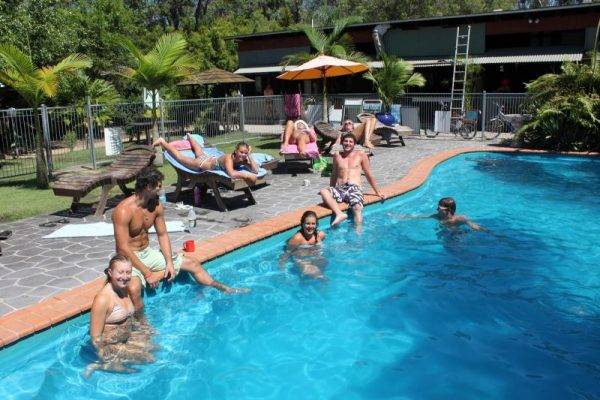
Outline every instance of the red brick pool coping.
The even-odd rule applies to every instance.
[[[94,297],[104,283],[103,277],[78,287],[55,295],[38,303],[10,313],[0,317],[0,348],[5,347],[19,340],[46,329],[89,311]],[[320,205],[313,205],[277,215],[273,218],[242,227],[196,243],[196,251],[190,254],[200,262],[209,261],[232,251],[289,229],[298,225],[301,215],[308,209],[315,211],[319,218],[332,214],[330,210]],[[398,196],[413,190],[422,185],[435,167],[442,162],[463,153],[480,152],[499,152],[533,154],[557,154],[591,156],[598,156],[598,153],[580,153],[576,152],[560,153],[551,153],[543,151],[498,147],[475,147],[471,148],[460,148],[441,152],[418,161],[403,178],[381,189],[388,198]],[[371,204],[380,200],[375,196],[365,195],[365,204]]]

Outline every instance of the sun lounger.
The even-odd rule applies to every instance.
[[[315,132],[323,139],[322,142],[323,143],[322,152],[323,153],[327,154],[332,152],[339,151],[339,144],[335,145],[336,139],[343,133],[338,130],[331,127],[328,123],[323,122],[319,122],[314,125]],[[362,151],[372,156],[372,151],[369,149],[359,144],[358,143],[355,147],[356,150]],[[378,136],[371,138],[371,142],[375,145],[379,144]]]
[[[220,186],[237,191],[243,191],[248,201],[252,204],[257,204],[252,194],[251,189],[243,179],[232,179],[225,171],[219,170],[205,171],[193,170],[181,164],[168,153],[164,153],[165,158],[170,164],[174,166],[178,176],[175,194],[176,202],[180,198],[183,186],[186,185],[192,188],[198,185],[203,192],[210,188],[221,211],[228,211],[220,192]],[[251,153],[254,160],[260,167],[257,176],[259,176],[255,185],[264,184],[267,170],[275,167],[276,163],[271,156],[265,154],[255,153]],[[220,157],[223,153],[215,148],[203,148],[204,152],[211,156]],[[195,158],[194,153],[190,150],[183,150],[179,152],[186,157]]]
[[[79,206],[81,199],[94,189],[101,186],[102,192],[99,202],[96,208],[95,216],[102,216],[104,212],[110,191],[116,184],[120,187],[124,194],[129,195],[132,191],[126,187],[127,183],[132,182],[143,168],[151,165],[155,157],[155,153],[152,147],[139,145],[130,147],[125,150],[113,161],[111,165],[105,168],[97,170],[82,170],[72,171],[59,175],[57,180],[51,184],[53,191],[56,196],[65,196],[73,198],[71,210],[76,211]]]
[[[402,135],[407,134],[411,134],[414,132],[411,128],[397,124],[390,126],[381,123],[377,118],[375,126],[373,133],[378,136],[389,144],[391,144],[392,135],[396,134],[402,146],[406,146]],[[364,122],[364,119],[370,117],[376,117],[372,114],[368,113],[361,113],[356,117],[362,122]]]

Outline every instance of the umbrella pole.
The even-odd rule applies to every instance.
[[[329,122],[328,116],[327,97],[326,78],[325,74],[325,70],[322,70],[323,90],[323,119],[325,122]]]

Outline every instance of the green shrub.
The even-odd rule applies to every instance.
[[[66,147],[67,147],[71,150],[69,151],[73,151],[77,141],[77,136],[75,132],[73,131],[69,131],[63,135],[63,141]]]
[[[600,151],[600,72],[585,64],[564,63],[561,74],[547,74],[526,85],[529,97],[529,107],[533,112],[533,119],[520,130],[517,135],[517,140],[527,147],[561,151]]]

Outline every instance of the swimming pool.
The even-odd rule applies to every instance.
[[[482,153],[458,156],[438,166],[426,184],[417,191],[368,209],[364,231],[358,236],[348,224],[329,232],[322,252],[327,261],[325,282],[301,277],[291,263],[280,269],[277,262],[286,233],[237,251],[207,265],[221,281],[252,288],[249,295],[228,296],[190,284],[174,284],[166,292],[148,299],[147,315],[157,330],[156,341],[160,346],[155,364],[142,366],[135,375],[96,372],[88,381],[79,375],[90,359],[87,343],[88,316],[77,318],[0,352],[0,398],[137,398],[292,399],[427,398],[496,399],[515,398],[591,398],[600,396],[599,308],[600,256],[597,241],[600,236],[600,159],[546,156],[522,156]],[[453,195],[461,212],[490,229],[491,233],[442,230],[432,219],[408,219],[405,214],[419,215],[432,213],[439,197]]]

